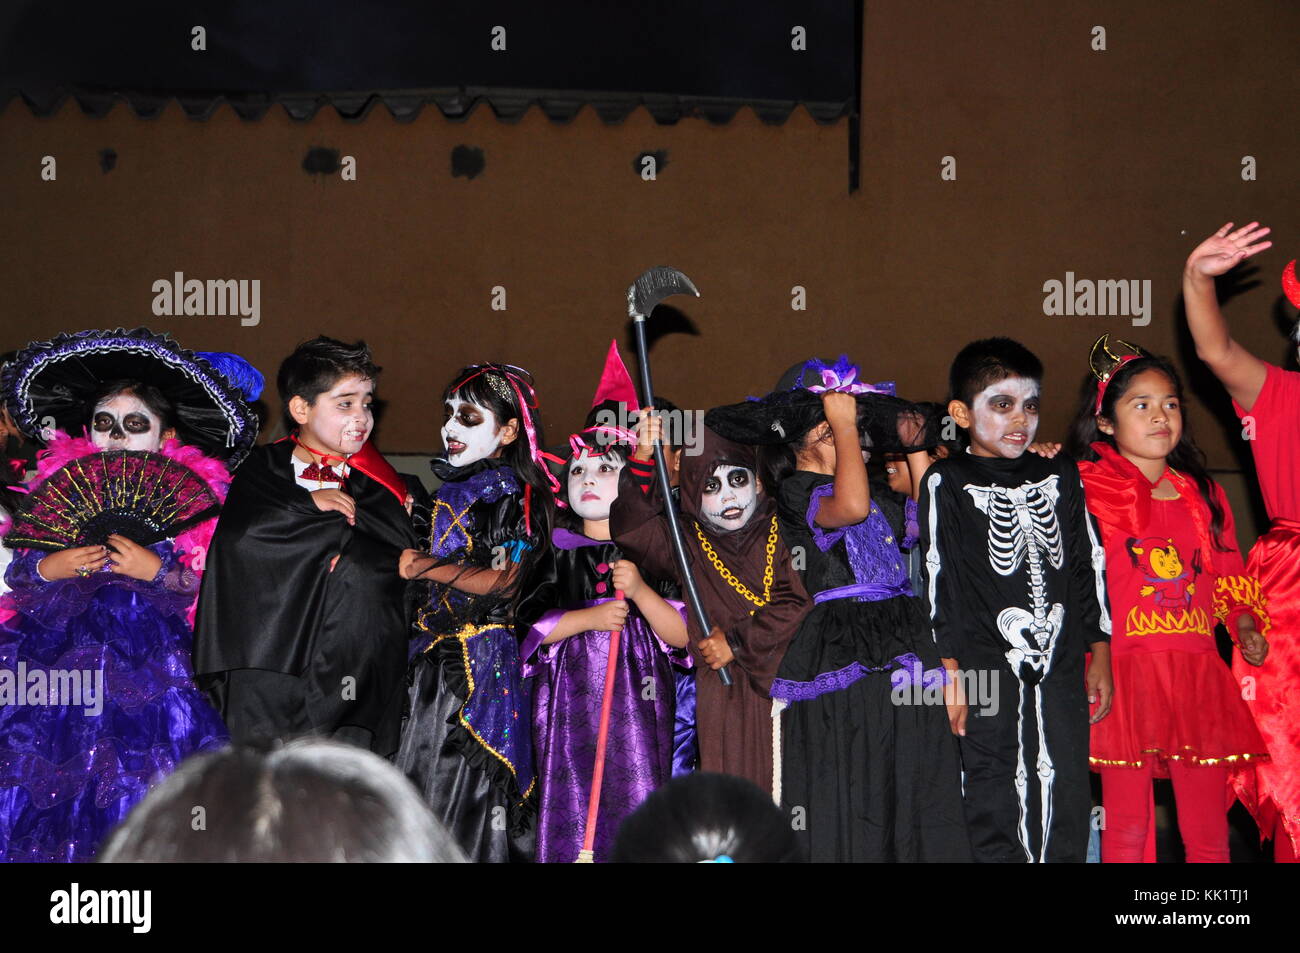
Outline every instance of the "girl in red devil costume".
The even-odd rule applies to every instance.
[[[1243,777],[1239,795],[1255,816],[1263,837],[1273,839],[1275,861],[1295,862],[1300,839],[1300,653],[1300,558],[1300,400],[1300,375],[1258,358],[1233,338],[1217,303],[1214,279],[1273,244],[1262,239],[1271,231],[1255,222],[1236,230],[1229,222],[1195,248],[1187,260],[1182,281],[1187,319],[1199,355],[1224,385],[1243,424],[1243,437],[1250,441],[1265,506],[1273,525],[1250,552],[1249,569],[1261,581],[1273,623],[1271,650],[1263,666],[1249,672],[1255,679],[1255,696],[1247,700],[1270,755],[1270,763],[1259,765],[1253,775]],[[1293,261],[1284,270],[1282,284],[1289,302],[1300,308],[1300,288]],[[1291,334],[1293,343],[1300,345],[1300,323]]]
[[[1205,471],[1203,457],[1183,427],[1181,383],[1169,362],[1104,336],[1094,345],[1090,362],[1095,377],[1071,433],[1088,504],[1102,531],[1113,625],[1112,656],[1115,691],[1111,716],[1091,726],[1090,763],[1103,779],[1102,862],[1155,861],[1151,778],[1168,776],[1174,784],[1179,825],[1189,862],[1228,862],[1229,777],[1250,774],[1265,750],[1237,682],[1218,654],[1214,636],[1215,619],[1227,625],[1246,662],[1258,667],[1269,648],[1260,632],[1269,629],[1257,582],[1245,573],[1226,496]]]

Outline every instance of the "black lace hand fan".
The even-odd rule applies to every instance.
[[[66,464],[33,489],[20,503],[4,542],[9,546],[54,551],[81,546],[106,544],[109,534],[119,534],[144,547],[168,539],[218,513],[220,500],[202,478],[183,465],[162,454],[144,451],[106,451],[88,454]]]

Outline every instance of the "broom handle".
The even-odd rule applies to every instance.
[[[621,629],[613,629],[610,633],[609,651],[603,691],[593,774],[582,850],[579,861],[592,862],[594,858],[594,842],[596,834],[605,758],[612,705],[612,695],[621,638]],[[615,599],[620,600],[625,597],[621,590],[615,590]]]

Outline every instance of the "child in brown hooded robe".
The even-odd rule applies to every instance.
[[[701,770],[727,773],[748,779],[770,791],[773,785],[773,703],[768,693],[787,646],[811,604],[780,535],[774,499],[765,494],[756,476],[756,449],[730,442],[703,426],[698,454],[683,453],[680,470],[680,525],[692,574],[713,630],[706,634],[693,611],[688,617],[689,648],[696,662],[696,722]],[[647,575],[680,580],[653,465],[638,452],[623,470],[619,494],[610,511],[610,528],[618,545]],[[642,447],[649,445],[660,424],[647,415],[640,424]],[[734,684],[725,688],[715,670],[728,663]]]

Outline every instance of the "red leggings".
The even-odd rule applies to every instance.
[[[1170,761],[1169,769],[1177,806],[1178,825],[1188,863],[1229,863],[1227,808],[1228,771],[1225,766],[1190,766],[1178,761]],[[1102,830],[1102,859],[1104,863],[1155,862],[1154,808],[1152,765],[1141,768],[1105,768],[1100,771],[1103,787],[1104,826]]]

